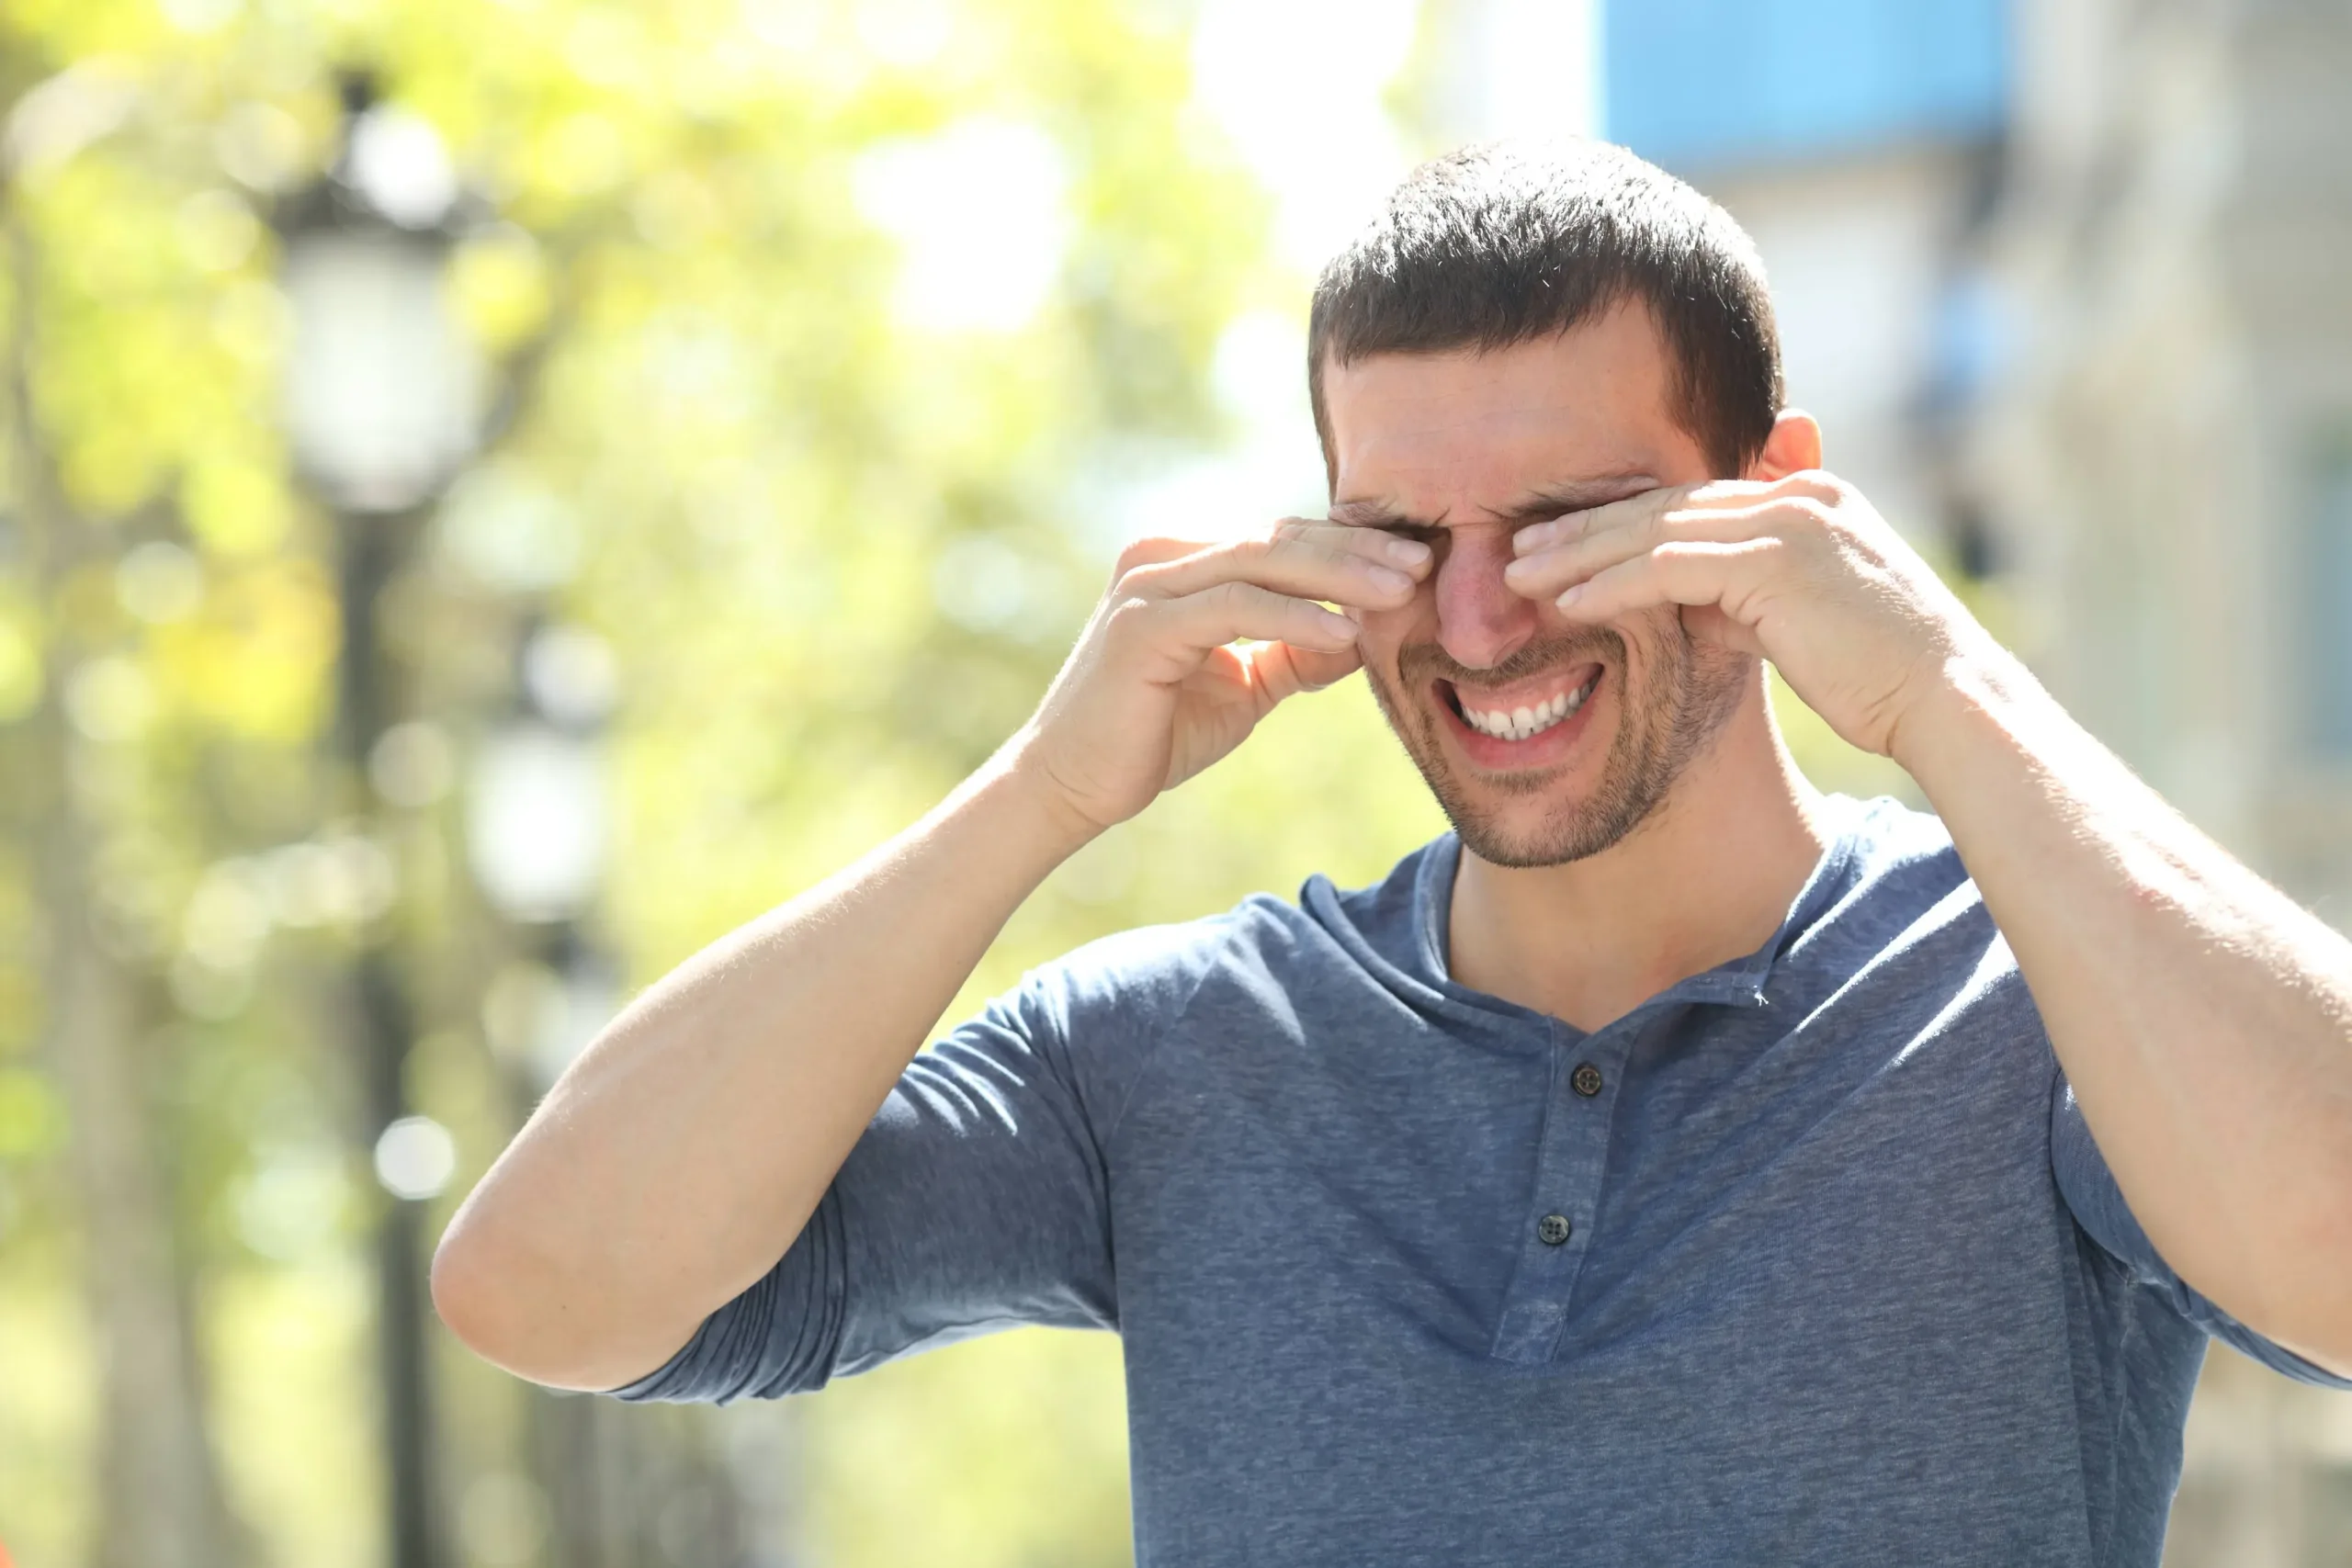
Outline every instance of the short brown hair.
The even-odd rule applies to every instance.
[[[1684,183],[1616,145],[1576,141],[1476,144],[1420,165],[1395,190],[1384,212],[1324,269],[1314,295],[1308,339],[1310,399],[1329,471],[1337,471],[1323,390],[1323,368],[1377,355],[1498,349],[1565,332],[1622,302],[1642,301],[1657,321],[1671,361],[1668,412],[1702,447],[1720,477],[1736,477],[1762,449],[1783,400],[1779,343],[1762,265],[1748,236],[1725,211]]]

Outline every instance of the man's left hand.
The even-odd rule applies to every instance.
[[[1954,658],[1998,656],[1992,639],[1921,558],[1853,487],[1822,471],[1805,471],[1770,482],[1728,480],[1658,490],[1520,529],[1505,580],[1528,598],[1554,600],[1570,618],[1599,622],[1674,604],[1692,637],[1770,659],[1797,694],[1849,742],[1891,757],[1904,716],[1949,677]]]

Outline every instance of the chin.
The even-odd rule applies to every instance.
[[[1473,802],[1453,787],[1437,790],[1439,802],[1466,852],[1489,863],[1506,868],[1528,869],[1565,864],[1598,854],[1620,841],[1657,807],[1657,799],[1635,801],[1605,791],[1611,798],[1595,799],[1593,791],[1563,784],[1544,796]]]
[[[1490,864],[1516,869],[1561,865],[1599,853],[1619,841],[1656,807],[1664,781],[1636,763],[1622,736],[1612,733],[1589,736],[1594,750],[1550,767],[1518,773],[1483,773],[1464,768],[1442,741],[1443,717],[1426,715],[1406,747],[1465,850]]]

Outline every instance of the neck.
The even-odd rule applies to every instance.
[[[1457,982],[1593,1031],[1682,979],[1753,953],[1774,933],[1825,851],[1820,795],[1801,774],[1782,743],[1763,696],[1760,666],[1755,689],[1702,754],[1692,759],[1655,811],[1623,840],[1598,854],[1554,867],[1506,868],[1463,852],[1453,891],[1449,920],[1450,970]]]

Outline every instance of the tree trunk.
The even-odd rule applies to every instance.
[[[191,1296],[176,1259],[172,1202],[164,1182],[148,1063],[141,1061],[142,982],[119,963],[102,941],[89,877],[97,831],[75,789],[75,745],[63,719],[67,649],[50,647],[44,701],[22,729],[47,797],[33,807],[46,937],[44,1052],[65,1101],[84,1278],[99,1381],[96,1503],[98,1524],[93,1568],[232,1568],[233,1529],[208,1434]],[[55,604],[58,586],[90,549],[91,528],[62,500],[28,400],[40,282],[33,239],[7,214],[6,236],[11,286],[6,395],[15,509],[34,554],[42,601]]]
[[[140,1060],[136,984],[106,953],[92,924],[76,832],[55,822],[42,853],[50,951],[47,998],[51,1024],[48,1051],[65,1101],[85,1290],[99,1374],[97,1535],[92,1568],[231,1568],[229,1520],[204,1420],[198,1353],[175,1257],[169,1200],[158,1166],[145,1064]]]

